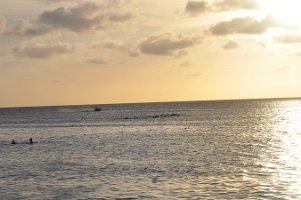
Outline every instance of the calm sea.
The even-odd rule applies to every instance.
[[[13,199],[168,199],[301,199],[301,99],[283,99],[281,100],[253,100],[231,101],[165,103],[101,105],[102,111],[94,113],[93,106],[44,107],[34,108],[0,109],[0,199],[8,200]],[[28,144],[28,138],[33,138],[34,144]],[[10,144],[13,138],[18,144]]]

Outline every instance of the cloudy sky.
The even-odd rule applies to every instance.
[[[39,0],[9,0],[11,1],[0,1],[0,107],[113,103],[198,100],[256,98],[291,97],[301,96],[301,15],[301,2],[294,0],[214,0],[193,1],[181,0]]]

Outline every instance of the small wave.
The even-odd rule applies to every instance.
[[[178,117],[181,115],[173,113],[171,114],[162,114],[158,115],[142,116],[127,117],[123,118],[128,120],[133,119],[150,119],[154,118],[152,119],[161,118],[165,118],[174,117]]]

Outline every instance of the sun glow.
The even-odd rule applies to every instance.
[[[300,22],[301,14],[300,10],[301,6],[301,1],[293,0],[272,0],[274,1],[268,0],[262,0],[262,4],[261,2],[262,7],[266,13],[274,18],[281,23],[289,27],[297,27],[301,26],[301,20]]]

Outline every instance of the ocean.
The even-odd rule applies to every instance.
[[[6,200],[29,199],[77,199],[209,199],[301,199],[301,99],[268,99],[264,100],[245,100],[132,104],[100,105],[101,112],[93,112],[94,106],[68,106],[54,107],[8,108],[0,109],[0,199]],[[34,144],[29,144],[29,138],[33,139]],[[13,139],[18,144],[10,144]]]

